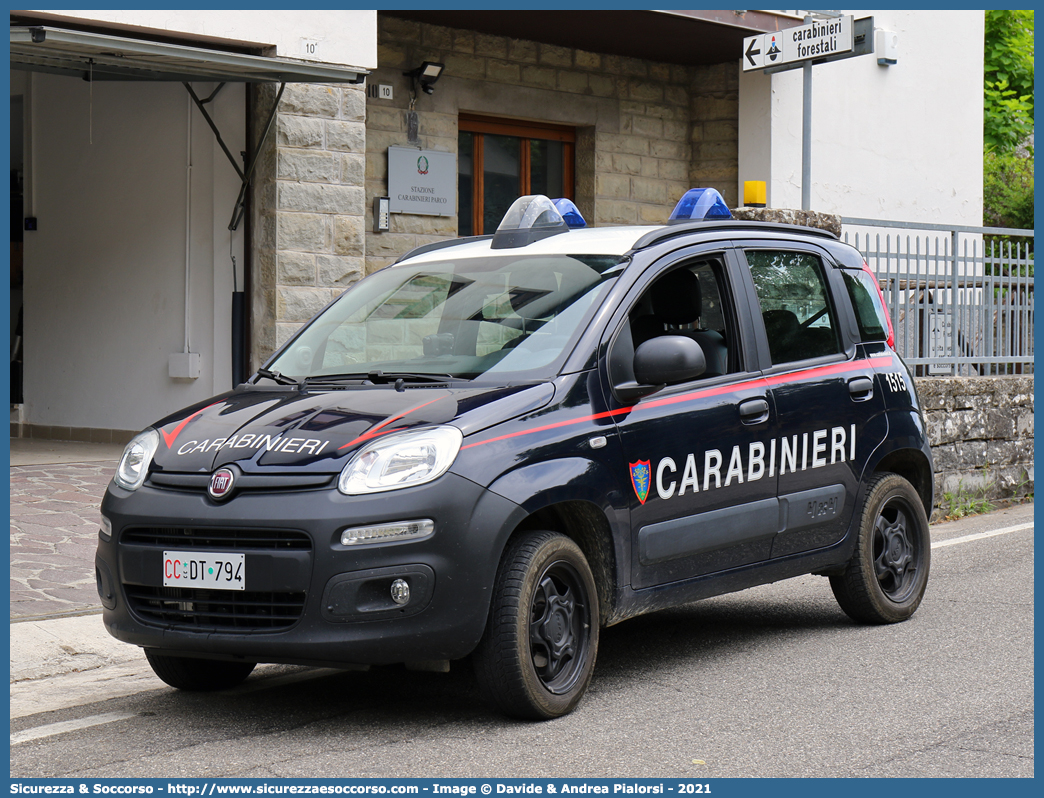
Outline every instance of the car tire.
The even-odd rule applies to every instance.
[[[256,663],[201,659],[163,654],[151,649],[145,649],[146,658],[156,675],[167,684],[180,690],[199,692],[217,691],[231,688],[243,682],[255,668]]]
[[[487,701],[501,712],[516,718],[543,720],[565,715],[575,708],[589,685],[596,661],[600,618],[596,586],[585,556],[574,542],[559,533],[530,532],[513,539],[505,552],[498,571],[487,626],[474,657],[476,676]]]
[[[927,516],[919,495],[906,479],[894,473],[883,473],[875,476],[867,485],[866,496],[859,515],[859,528],[856,549],[844,572],[830,577],[831,588],[842,610],[855,621],[871,624],[896,623],[907,619],[916,611],[925,592],[930,568],[930,536]]]

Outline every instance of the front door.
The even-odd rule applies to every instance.
[[[709,367],[703,377],[666,388],[629,405],[607,390],[620,432],[631,504],[632,554],[632,587],[637,589],[665,584],[768,559],[778,520],[776,481],[769,471],[767,443],[776,424],[768,387],[749,369],[750,357],[742,345],[734,278],[736,263],[730,268],[727,253],[710,251],[658,264],[652,282],[630,303],[627,317],[613,330],[606,373],[609,383],[619,385],[638,345],[656,335],[687,335],[702,345]]]

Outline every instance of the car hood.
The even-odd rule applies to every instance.
[[[336,473],[342,469],[349,456],[370,441],[387,434],[430,425],[451,424],[461,429],[465,436],[547,405],[555,393],[551,382],[532,385],[497,387],[420,387],[397,391],[391,385],[318,392],[247,386],[169,416],[155,426],[162,436],[152,464],[153,471],[206,473],[233,462],[245,473],[303,470],[313,473]]]

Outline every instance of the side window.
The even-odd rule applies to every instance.
[[[721,262],[716,259],[706,259],[691,263],[662,275],[646,290],[629,314],[631,337],[635,349],[647,340],[662,335],[685,335],[700,343],[707,361],[707,369],[703,377],[719,376],[731,372],[729,352],[736,344],[735,334],[731,332],[724,301],[724,272]]]
[[[760,304],[773,365],[835,354],[841,352],[836,327],[836,321],[830,305],[821,260],[816,256],[801,252],[762,250],[747,250],[746,256]]]
[[[887,313],[882,304],[878,290],[870,274],[866,272],[845,269],[843,274],[846,287],[855,309],[861,338],[865,341],[885,341],[888,337],[888,326]]]

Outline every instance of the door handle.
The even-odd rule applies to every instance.
[[[765,422],[769,416],[769,404],[765,398],[753,398],[741,402],[739,406],[739,411],[742,423],[746,425],[753,425]]]
[[[873,382],[869,377],[862,376],[853,378],[848,383],[849,392],[854,401],[866,401],[873,397]]]

